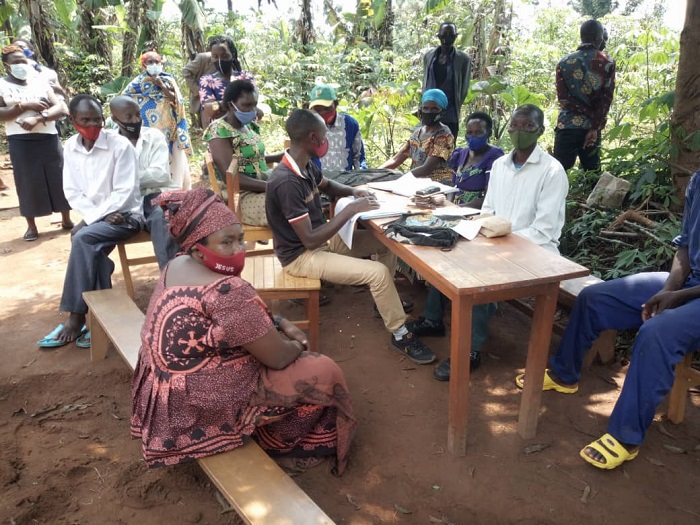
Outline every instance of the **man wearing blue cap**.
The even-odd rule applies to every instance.
[[[358,121],[345,113],[336,111],[338,104],[335,89],[328,85],[317,85],[311,90],[309,108],[319,114],[326,124],[329,147],[327,154],[322,159],[313,159],[314,163],[326,173],[346,171],[360,169],[367,169],[364,146]]]
[[[448,99],[448,104],[442,122],[449,127],[454,137],[458,136],[461,107],[465,100],[469,90],[471,67],[471,60],[467,54],[455,48],[454,43],[458,35],[456,26],[453,22],[446,21],[441,24],[438,35],[441,45],[427,53],[424,58],[423,91],[431,89],[440,89],[445,93]]]

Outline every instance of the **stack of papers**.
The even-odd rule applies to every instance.
[[[373,219],[386,217],[399,216],[407,212],[407,208],[396,203],[384,203],[379,199],[380,208],[354,215],[339,231],[338,233],[348,248],[352,249],[352,241],[355,225],[358,219]],[[352,197],[343,197],[337,201],[335,208],[335,213],[338,214],[350,203],[355,199]]]
[[[417,178],[410,171],[397,180],[381,182],[371,182],[367,184],[368,187],[394,193],[401,196],[412,197],[417,191],[430,186],[435,186],[439,187],[441,192],[446,193],[451,193],[458,192],[457,188],[445,185],[428,178]]]

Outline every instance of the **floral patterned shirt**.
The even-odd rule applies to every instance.
[[[208,102],[212,102],[216,101],[221,102],[223,99],[223,94],[229,83],[235,80],[247,80],[254,83],[254,77],[252,73],[246,71],[234,72],[230,79],[227,79],[218,71],[212,74],[204,75],[199,79],[199,93],[200,103],[203,105]]]
[[[268,170],[265,158],[265,149],[264,144],[258,132],[259,128],[253,123],[249,124],[241,129],[237,129],[230,125],[223,117],[211,122],[204,133],[203,140],[208,141],[218,138],[230,139],[233,149],[233,154],[238,157],[239,174],[261,180],[267,180]]]
[[[601,52],[594,48],[592,44],[582,44],[575,52],[566,56],[557,64],[556,73],[556,82],[557,96],[560,107],[557,124],[557,129],[603,129],[606,123],[606,119],[613,97],[615,86],[615,65],[614,61]]]
[[[436,132],[422,139],[419,139],[421,127],[417,128],[413,133],[409,140],[410,156],[412,160],[411,169],[422,166],[426,161],[428,157],[439,157],[441,161],[437,169],[430,174],[430,178],[438,182],[451,185],[453,172],[448,162],[454,150],[454,138],[446,125]]]

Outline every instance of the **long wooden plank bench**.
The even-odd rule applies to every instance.
[[[688,391],[692,388],[700,386],[700,371],[692,367],[693,354],[689,353],[676,367],[674,384],[669,397],[668,417],[671,422],[679,424],[684,420]],[[613,330],[606,330],[601,333],[584,360],[584,366],[590,366],[596,356],[600,356],[600,360],[603,364],[611,362],[614,358],[614,353],[617,331]],[[588,276],[564,281],[560,284],[559,303],[572,309],[576,299],[581,291],[587,286],[603,281],[595,276]],[[522,311],[521,307],[513,305]]]
[[[616,341],[617,331],[613,330],[604,330],[594,343],[584,359],[584,366],[589,367],[597,357],[603,365],[614,361],[614,353]],[[570,310],[573,306],[580,292],[587,286],[601,282],[602,280],[591,275],[583,277],[561,281],[559,289],[558,303]],[[528,304],[521,300],[516,299],[507,302],[513,306],[513,307],[531,317],[533,314],[533,308]],[[564,329],[559,323],[555,323],[553,331],[561,335]]]
[[[234,450],[199,460],[198,463],[247,525],[325,525],[334,523],[282,469],[253,441],[249,440],[246,444]],[[105,358],[110,341],[132,370],[136,367],[140,345],[140,332],[145,316],[127,295],[117,290],[102,290],[83,293],[83,296],[89,308],[87,320],[91,335],[91,361]]]

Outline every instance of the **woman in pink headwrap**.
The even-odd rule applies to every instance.
[[[174,77],[168,73],[164,72],[162,58],[156,51],[146,51],[140,58],[142,72],[127,85],[122,94],[132,97],[139,105],[144,126],[157,128],[164,133],[169,148],[171,177],[180,188],[187,189],[191,188],[191,178],[188,160],[192,153],[184,103],[183,99]]]
[[[239,277],[246,259],[241,227],[234,213],[212,191],[199,189],[160,195],[159,199],[169,218],[171,233],[185,252],[172,260],[164,270],[151,299],[141,334],[142,343],[132,389],[131,435],[142,440],[144,457],[148,466],[170,465],[234,449],[250,437],[284,466],[298,470],[317,464],[327,456],[335,457],[334,473],[341,474],[347,463],[349,446],[356,426],[345,378],[336,363],[324,355],[308,352],[306,335],[287,320],[272,316],[251,285]]]

